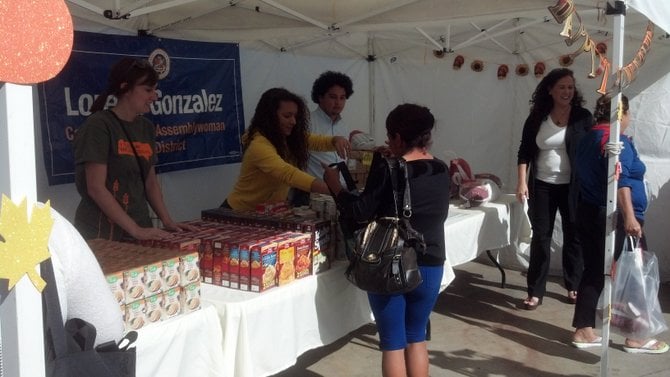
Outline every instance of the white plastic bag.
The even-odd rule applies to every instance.
[[[631,239],[624,242],[624,249],[619,259],[616,263],[616,269],[612,286],[610,331],[632,339],[648,339],[668,329],[658,299],[659,282],[658,261],[654,253],[640,249]],[[601,320],[604,306],[603,295],[601,294],[597,312]]]

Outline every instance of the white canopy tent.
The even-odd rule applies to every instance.
[[[567,47],[559,26],[546,8],[557,3],[551,0],[327,0],[67,0],[77,30],[105,33],[139,35],[190,40],[240,43],[242,83],[245,117],[249,120],[261,92],[273,86],[282,86],[308,98],[312,82],[323,70],[337,70],[352,76],[355,92],[342,115],[351,128],[370,132],[380,144],[385,138],[384,119],[387,112],[401,102],[416,102],[430,107],[438,120],[433,150],[436,155],[444,157],[444,151],[452,151],[469,161],[475,171],[497,173],[506,183],[504,190],[514,191],[516,179],[516,152],[531,93],[539,81],[531,70],[536,62],[543,62],[548,70],[559,66],[559,57],[579,49],[580,41]],[[649,55],[636,80],[625,91],[631,100],[632,124],[630,131],[646,165],[651,197],[646,226],[650,249],[658,254],[662,280],[670,280],[670,236],[666,224],[670,206],[670,141],[667,135],[670,124],[670,65],[670,4],[656,0],[628,0],[623,52],[624,62],[631,61],[641,42],[649,17],[658,25]],[[5,83],[0,94],[0,151],[0,187],[16,201],[26,196],[31,200],[52,201],[52,206],[71,220],[79,198],[73,184],[48,186],[44,168],[39,127],[35,127],[36,154],[29,143],[15,141],[33,138],[32,119],[22,121],[17,114],[29,114],[33,107],[35,123],[39,122],[39,108],[25,97],[25,88]],[[160,174],[164,195],[172,215],[181,220],[199,217],[200,210],[217,206],[233,186],[240,164],[226,165]],[[612,18],[604,15],[605,0],[575,0],[576,8],[593,40],[611,45],[613,32]],[[589,108],[593,108],[601,78],[587,79],[591,66],[589,53],[578,54],[571,66]],[[532,73],[520,77],[513,72],[517,64],[528,64]],[[495,72],[502,63],[511,69],[506,78],[500,81]],[[466,62],[459,71],[451,68],[455,55],[462,55]],[[483,72],[474,72],[469,66],[476,59],[483,61]],[[3,303],[3,331],[7,313],[18,310]],[[19,311],[30,312],[30,304],[17,303]],[[33,364],[20,375],[36,375]],[[10,102],[18,94],[24,97],[20,105]],[[30,327],[31,319],[18,326]],[[194,181],[199,191],[193,194]]]
[[[539,81],[533,74],[534,63],[543,62],[548,70],[559,67],[559,57],[580,50],[583,38],[569,47],[560,33],[563,26],[556,22],[547,8],[556,4],[556,0],[440,0],[343,0],[333,1],[287,0],[246,0],[242,1],[190,0],[153,1],[69,0],[68,4],[78,30],[203,41],[240,43],[243,97],[246,120],[250,118],[260,93],[273,86],[282,86],[308,98],[312,81],[325,69],[342,71],[353,77],[355,93],[342,114],[351,128],[370,132],[379,143],[385,139],[384,124],[385,114],[400,102],[417,102],[430,107],[438,119],[433,152],[444,158],[447,150],[468,160],[476,172],[490,172],[499,175],[506,184],[505,190],[514,191],[516,182],[516,152],[531,93]],[[670,154],[663,137],[668,127],[668,116],[659,105],[670,95],[667,60],[670,54],[668,5],[662,1],[629,1],[624,37],[624,63],[631,61],[642,41],[648,20],[643,11],[665,29],[657,28],[651,51],[637,78],[626,91],[633,103],[633,133],[647,166],[652,199],[646,227],[652,248],[667,267],[663,245],[670,244],[670,236],[662,228],[670,199],[665,186],[670,176],[668,165]],[[179,218],[197,218],[200,209],[217,206],[231,188],[237,174],[237,164],[160,175],[170,210]],[[574,4],[586,30],[595,42],[603,42],[612,47],[613,17],[605,15],[606,2],[602,0],[575,0]],[[569,67],[575,71],[579,88],[587,100],[587,108],[593,108],[601,80],[587,78],[591,68],[590,53],[580,53]],[[71,218],[79,198],[70,185],[48,187],[43,174],[38,174],[39,197],[59,199],[55,205]],[[184,200],[193,181],[206,181],[197,196]],[[528,64],[531,73],[524,77],[514,74],[517,64]],[[509,67],[507,78],[499,81],[496,72],[502,63]],[[454,58],[461,54],[466,62],[459,71],[452,68]],[[475,59],[482,60],[483,72],[474,72],[469,66]],[[670,267],[661,273],[665,280],[670,279]],[[513,257],[507,262],[516,263],[517,258]]]

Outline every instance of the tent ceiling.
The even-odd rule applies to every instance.
[[[557,24],[547,9],[556,1],[520,0],[251,0],[68,0],[68,5],[75,20],[75,28],[82,30],[136,34],[140,29],[153,36],[216,42],[238,42],[245,47],[274,49],[278,51],[297,51],[302,54],[349,57],[390,56],[406,51],[420,51],[441,50],[458,53],[475,53],[483,59],[506,59],[498,63],[530,62],[549,59],[576,50],[580,45],[567,47],[559,33],[563,26]],[[577,9],[593,39],[599,41],[611,40],[612,17],[603,15],[604,0],[575,0]],[[626,27],[628,36],[635,46],[639,44],[647,22],[646,18],[629,9]],[[668,39],[658,38],[664,43],[668,43]],[[657,34],[665,34],[659,29]]]

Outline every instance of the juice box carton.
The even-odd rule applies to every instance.
[[[179,256],[180,263],[179,267],[181,280],[180,285],[184,286],[193,282],[200,280],[199,257],[198,251],[195,250],[184,253]]]
[[[173,288],[180,286],[181,278],[180,269],[179,271],[180,261],[178,254],[167,254],[164,260],[162,260],[163,272],[162,270],[163,286],[163,292]]]
[[[252,245],[250,253],[250,280],[251,278],[250,289],[253,292],[263,292],[277,285],[277,241],[266,241]]]
[[[164,298],[163,302],[165,315],[164,319],[171,318],[178,315],[182,313],[181,304],[181,296],[182,292],[181,287],[175,287],[177,288],[172,288],[163,293]]]
[[[129,303],[140,299],[145,297],[144,280],[144,275],[145,275],[143,266],[136,266],[127,269],[123,271],[123,282],[125,299],[126,303]]]
[[[143,280],[144,284],[144,296],[149,297],[155,295],[163,291],[163,277],[162,279],[163,266],[162,261],[158,260],[158,261],[148,263],[143,266],[144,272],[144,276]]]
[[[110,289],[118,304],[125,304],[125,293],[123,287],[123,271],[117,271],[111,272],[106,274],[105,277]]]
[[[146,314],[146,302],[144,298],[137,300],[125,305],[125,328],[128,330],[135,330],[139,329],[145,325],[148,321]]]
[[[198,280],[183,287],[182,288],[181,301],[182,313],[189,313],[200,309],[201,306],[200,301],[200,283]]]
[[[159,322],[165,317],[164,304],[164,296],[162,292],[146,298],[145,297],[146,312],[146,316],[148,323],[152,323]]]

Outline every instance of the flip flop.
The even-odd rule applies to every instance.
[[[572,341],[572,345],[575,347],[579,349],[584,349],[596,347],[600,347],[602,344],[602,337],[597,337],[592,341]]]
[[[643,354],[659,354],[667,352],[670,348],[668,344],[662,341],[659,341],[655,339],[651,339],[643,345],[639,347],[631,347],[625,346],[623,347],[624,351],[628,353]]]

